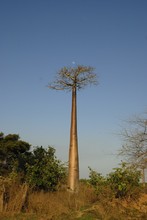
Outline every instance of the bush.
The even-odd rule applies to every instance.
[[[114,193],[116,198],[120,198],[137,196],[140,190],[137,189],[140,189],[140,179],[141,175],[140,171],[139,171],[133,167],[129,166],[126,165],[126,163],[122,163],[120,168],[114,168],[115,171],[110,173],[107,178],[107,182],[109,183],[111,188]]]
[[[106,181],[105,182],[105,178],[101,175],[103,174],[97,172],[93,170],[89,167],[90,172],[89,175],[89,183],[96,188],[100,187],[98,186],[104,185]]]
[[[107,199],[107,201],[109,200],[113,200],[111,199],[115,196],[113,196],[113,193],[107,181],[107,178],[103,177],[101,173],[97,173],[99,172],[93,170],[89,167],[90,172],[89,175],[89,184],[94,187],[96,195],[97,195],[97,200],[102,201],[105,203]]]
[[[66,174],[66,167],[58,160],[57,159],[55,155],[55,149],[49,146],[47,150],[42,147],[37,147],[33,152],[33,159],[31,164],[27,164],[27,172],[26,177],[27,181],[32,188],[34,189],[48,191],[54,191],[56,190],[58,185],[60,182],[65,180]]]

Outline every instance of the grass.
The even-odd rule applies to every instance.
[[[9,192],[9,198],[5,210],[0,215],[0,220],[119,220],[142,220],[147,219],[147,194],[143,193],[139,199],[133,200],[126,200],[116,199],[110,195],[109,191],[106,189],[105,193],[96,194],[93,188],[88,185],[82,183],[78,194],[72,194],[64,190],[56,192],[49,193],[41,192],[36,192],[28,191],[27,199],[23,207],[22,199],[23,197],[24,187],[16,185],[12,186]],[[24,208],[21,211],[20,207]]]
[[[38,217],[33,215],[34,214],[24,214],[22,213],[18,214],[6,213],[8,214],[1,215],[0,218],[2,220],[38,220]]]

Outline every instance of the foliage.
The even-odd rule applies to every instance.
[[[90,171],[89,176],[89,182],[95,189],[95,191],[98,196],[98,198],[102,198],[101,199],[105,197],[112,199],[113,197],[120,198],[124,198],[131,197],[135,198],[136,195],[136,198],[141,190],[140,180],[141,174],[135,167],[129,166],[128,167],[126,163],[122,163],[120,168],[114,168],[114,172],[112,172],[105,177],[104,177],[99,173],[89,168]]]
[[[97,172],[93,170],[89,167],[88,167],[90,172],[89,175],[89,183],[96,188],[97,188],[102,185],[104,185],[106,181],[104,177],[103,178],[102,174]]]
[[[36,189],[42,189],[48,191],[54,191],[59,183],[61,181],[65,180],[66,173],[66,169],[65,165],[60,162],[55,156],[55,149],[50,146],[47,150],[42,147],[38,147],[31,151],[30,150],[30,144],[24,141],[20,140],[19,135],[15,134],[9,134],[5,136],[1,131],[0,136],[0,176],[7,178],[14,179],[21,182],[28,182],[30,186]]]
[[[92,170],[89,166],[89,172],[90,170],[89,177],[89,184],[94,187],[96,195],[97,195],[97,199],[99,200],[107,198],[108,200],[108,198],[112,198],[113,194],[112,196],[112,192],[108,184],[107,185],[107,180],[104,176],[103,177],[101,173],[97,173],[99,172]]]
[[[116,198],[120,198],[133,196],[136,192],[137,187],[139,187],[139,185],[141,174],[138,170],[131,166],[127,166],[127,164],[126,163],[122,163],[120,168],[114,168],[114,172],[112,172],[108,175],[107,180],[110,185],[111,188],[114,193]]]
[[[30,160],[31,153],[29,152],[30,148],[30,144],[24,141],[20,140],[20,139],[19,135],[15,134],[9,134],[5,136],[4,135],[1,131],[0,136],[0,175],[4,176],[8,176],[11,172],[25,172],[25,164],[27,160]]]
[[[57,189],[57,187],[60,182],[65,180],[66,174],[66,169],[65,165],[60,162],[62,161],[57,160],[56,156],[55,155],[55,149],[51,147],[48,147],[48,149],[44,149],[43,147],[37,147],[33,152],[32,162],[30,165],[28,162],[27,167],[27,181],[31,187],[38,190],[53,191]]]

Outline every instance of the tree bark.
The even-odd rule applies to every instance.
[[[68,180],[68,189],[71,191],[76,192],[78,191],[79,179],[79,166],[78,149],[78,143],[77,126],[77,109],[76,92],[76,86],[73,86],[72,91],[72,103],[71,116],[71,120],[70,137],[69,155],[69,163]]]

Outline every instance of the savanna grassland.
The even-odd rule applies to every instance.
[[[131,219],[136,220],[143,220],[147,219],[147,195],[145,191],[145,188],[140,190],[136,189],[136,196],[135,193],[132,197],[122,198],[116,198],[112,192],[109,187],[103,187],[102,191],[96,194],[96,190],[92,186],[82,181],[79,188],[79,193],[69,193],[66,189],[62,188],[55,192],[34,192],[25,185],[18,185],[14,182],[9,189],[7,187],[7,193],[5,196],[5,204],[3,204],[3,209],[0,214],[0,219],[3,220],[77,220],[127,220]],[[6,198],[7,195],[10,198]],[[2,203],[0,208],[2,209]]]
[[[147,185],[143,180],[141,171],[136,166],[122,162],[119,167],[112,169],[114,170],[105,176],[89,167],[89,179],[81,179],[78,183],[78,190],[70,192],[67,183],[68,173],[67,168],[67,164],[60,161],[55,154],[55,149],[49,146],[49,148],[37,147],[30,151],[30,144],[19,139],[19,135],[11,134],[4,136],[4,134],[0,132],[0,215],[0,220],[147,220]]]

